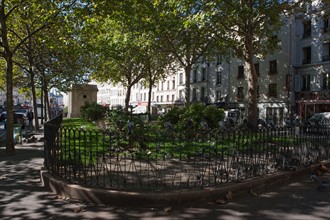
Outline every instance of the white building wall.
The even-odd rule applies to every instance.
[[[296,108],[295,97],[295,92],[299,92],[301,88],[302,80],[301,76],[311,74],[311,91],[321,91],[323,82],[322,73],[330,73],[330,62],[323,62],[324,55],[330,56],[329,52],[329,48],[325,48],[325,43],[330,42],[330,35],[327,33],[323,33],[323,20],[320,18],[326,14],[320,9],[320,1],[316,0],[313,3],[313,7],[309,8],[310,14],[299,14],[289,17],[284,18],[285,22],[278,35],[280,39],[280,50],[263,58],[256,59],[254,63],[259,63],[260,76],[258,78],[259,92],[258,109],[259,107],[260,118],[265,119],[275,117],[279,117],[278,121],[279,125],[283,119]],[[215,59],[204,63],[197,63],[197,81],[192,83],[194,71],[192,69],[190,81],[192,82],[190,90],[192,100],[194,91],[196,91],[196,101],[203,101],[211,103],[220,102],[227,102],[237,104],[236,106],[243,108],[246,106],[246,99],[241,100],[237,100],[237,87],[243,87],[244,97],[247,93],[247,84],[245,79],[237,79],[238,66],[244,64],[240,59],[231,59],[230,62],[220,62]],[[180,101],[184,101],[185,82],[186,82],[184,71],[181,69],[171,75],[162,82],[156,85],[152,92],[152,101],[161,106],[165,107]],[[131,97],[131,102],[142,102],[147,99],[148,93],[146,88],[134,87]],[[312,33],[310,38],[305,38],[303,21],[308,20],[310,18],[312,22]],[[304,57],[303,48],[311,46],[311,64],[303,64]],[[269,62],[273,60],[277,60],[277,73],[269,75]],[[119,93],[119,89],[111,88],[111,103],[118,103],[114,100],[120,99]],[[276,97],[269,97],[269,84],[276,84]],[[206,79],[202,81],[202,68],[206,68]],[[221,84],[217,83],[217,72],[221,72]],[[170,85],[174,77],[175,88],[167,88],[168,82]],[[201,97],[202,88],[205,88],[205,94],[206,100]]]

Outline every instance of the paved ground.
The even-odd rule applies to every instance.
[[[4,220],[49,219],[91,219],[95,220],[102,219],[155,219],[159,220],[180,219],[191,219],[252,220],[330,220],[330,189],[321,192],[316,190],[318,183],[312,182],[309,176],[305,176],[280,185],[265,189],[255,190],[259,195],[257,196],[253,193],[248,193],[238,196],[233,195],[232,201],[227,204],[217,204],[213,202],[199,204],[192,206],[185,207],[135,208],[107,206],[87,204],[77,201],[70,200],[66,198],[60,198],[43,188],[40,181],[40,171],[43,161],[43,143],[39,142],[34,144],[29,144],[17,145],[16,154],[9,156],[4,153],[4,148],[0,148],[0,219]],[[318,177],[319,180],[324,180],[330,182],[330,172]]]

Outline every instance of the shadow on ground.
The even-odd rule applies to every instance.
[[[15,155],[6,155],[3,148],[0,148],[0,216],[2,220],[23,219],[91,219],[95,220],[102,219],[210,219],[233,220],[254,220],[258,219],[267,220],[283,220],[287,219],[316,220],[329,220],[330,212],[330,190],[321,192],[316,190],[318,183],[313,182],[306,176],[284,184],[265,189],[260,189],[255,192],[259,195],[247,193],[239,196],[233,196],[232,200],[227,204],[218,205],[212,201],[205,203],[192,206],[187,205],[178,207],[146,208],[116,207],[88,204],[64,198],[60,198],[43,188],[40,181],[40,171],[43,161],[43,145],[38,143],[40,145],[21,145],[16,151]],[[317,178],[330,182],[330,172]]]

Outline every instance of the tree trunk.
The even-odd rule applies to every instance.
[[[248,125],[253,129],[257,129],[258,111],[257,105],[258,103],[257,90],[257,86],[258,80],[253,60],[254,54],[252,47],[252,40],[250,41],[246,41],[246,45],[247,51],[245,65],[247,68],[247,77],[246,75],[248,86],[247,101],[248,115],[247,122],[248,120]]]
[[[152,78],[152,74],[150,72],[149,75],[149,84],[148,99],[147,112],[148,122],[152,121],[151,120],[151,102],[152,88],[154,83]]]
[[[188,106],[190,105],[190,86],[191,84],[190,79],[191,65],[187,65],[184,69],[185,69],[185,105]]]
[[[28,40],[28,48],[29,54],[28,52],[29,68],[29,72],[31,88],[32,95],[33,109],[34,114],[32,115],[34,116],[35,128],[36,131],[39,131],[39,125],[38,114],[36,93],[35,84],[35,75],[33,69],[34,63],[33,52],[32,47],[33,49],[33,41],[31,36]],[[29,36],[31,33],[30,28],[27,25],[27,29]]]
[[[129,85],[127,86],[127,90],[125,98],[125,103],[124,112],[127,113],[128,113],[129,104],[131,93],[131,87],[133,86]]]
[[[46,81],[46,80],[43,81],[43,85],[42,89],[43,87],[44,101],[44,115],[45,121],[47,121],[51,119],[50,106],[49,106],[48,89],[48,85]]]
[[[35,130],[38,131],[39,131],[40,128],[39,127],[38,113],[37,106],[36,95],[35,82],[34,77],[35,77],[32,66],[33,66],[31,59],[30,61],[30,65],[29,70],[30,80],[32,95],[33,109],[34,115],[33,113],[35,124]]]
[[[40,109],[41,120],[41,124],[45,123],[44,122],[44,100],[43,96],[44,98],[43,93],[43,85],[41,87],[41,92],[40,99],[41,103],[39,104],[41,104]],[[41,83],[43,84],[43,82]]]
[[[13,63],[12,56],[9,52],[6,57],[6,86],[7,90],[6,97],[6,108],[7,112],[6,131],[6,151],[7,153],[11,153],[15,152],[14,139],[14,111],[13,104],[14,106],[13,99]]]
[[[6,20],[7,18],[5,12],[5,5],[3,1],[0,6],[0,18],[1,34],[1,38],[3,50],[2,55],[6,62],[6,103],[7,116],[6,129],[6,151],[7,153],[11,153],[15,152],[14,139],[13,137],[14,133],[14,128],[13,123],[14,125],[13,98],[13,52],[11,51],[8,39],[8,33]]]
[[[36,93],[34,77],[34,73],[31,67],[30,70],[30,79],[32,94],[33,101],[33,105],[34,109],[33,110],[34,114],[35,128],[36,131],[39,131],[39,127],[38,112],[36,97]]]

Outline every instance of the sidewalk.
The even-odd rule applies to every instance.
[[[0,219],[4,220],[49,219],[154,219],[162,220],[175,219],[194,219],[253,220],[259,219],[272,220],[295,220],[299,219],[304,220],[330,220],[330,190],[320,192],[316,190],[318,184],[311,181],[309,175],[304,175],[297,179],[292,180],[288,180],[284,183],[274,185],[267,188],[263,187],[258,189],[250,193],[246,192],[238,196],[234,194],[230,202],[226,204],[221,204],[221,198],[219,198],[219,204],[214,201],[196,203],[190,206],[167,206],[161,207],[155,204],[155,207],[141,208],[124,207],[97,205],[89,204],[57,196],[42,187],[40,179],[40,171],[42,167],[43,159],[43,142],[39,142],[29,144],[17,145],[15,155],[7,156],[4,152],[4,148],[0,146]],[[330,172],[317,177],[330,183]],[[35,134],[39,141],[43,134]]]

